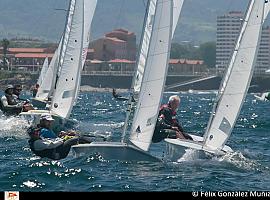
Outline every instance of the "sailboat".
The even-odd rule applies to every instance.
[[[173,21],[173,0],[150,0],[148,2],[144,25],[144,32],[142,36],[140,55],[137,62],[142,67],[138,69],[142,74],[140,88],[138,91],[138,97],[136,100],[137,104],[130,132],[130,137],[128,141],[126,141],[122,138],[121,142],[93,142],[90,144],[80,144],[71,147],[77,156],[83,154],[92,154],[97,153],[106,159],[128,160],[143,161],[161,161],[159,158],[155,157],[148,153],[149,148],[154,130],[162,95],[166,77],[171,44]],[[138,76],[135,77],[134,81],[138,80]],[[134,82],[134,91],[136,91]],[[139,69],[143,68],[143,72]]]
[[[38,79],[37,84],[42,85],[42,83],[44,79],[44,78],[49,66],[48,57],[46,57],[43,64],[40,74],[39,78]]]
[[[46,105],[50,102],[48,102],[54,91],[54,89],[56,82],[56,76],[58,72],[58,66],[60,51],[62,44],[62,39],[61,39],[58,47],[55,52],[51,61],[44,75],[42,83],[41,83],[35,98],[32,98],[32,104],[37,107],[41,109],[46,107]]]
[[[67,121],[70,122],[68,119],[71,113],[73,106],[76,101],[78,94],[80,83],[81,72],[86,59],[86,55],[89,42],[90,34],[91,24],[96,6],[98,0],[71,0],[69,6],[65,28],[65,31],[60,43],[62,47],[58,48],[57,53],[55,53],[55,62],[58,66],[57,68],[53,68],[57,75],[55,78],[55,83],[53,91],[52,101],[49,110],[33,110],[26,113],[21,113],[21,115],[39,116],[34,120],[39,121],[39,117],[42,113],[49,113],[55,118],[55,122],[56,126],[66,123]]]
[[[49,64],[48,57],[46,57],[43,64],[39,77],[36,84],[37,85],[40,87],[44,87],[44,83],[43,83],[46,77],[46,74],[49,67]],[[44,101],[36,100],[36,98],[33,98],[31,99],[32,101],[32,105],[35,107],[41,108],[45,108],[46,105],[47,104],[42,102]],[[38,94],[37,92],[36,96]],[[38,92],[40,93],[39,90]]]
[[[180,158],[185,152],[187,148],[198,150],[219,156],[233,151],[229,146],[225,145],[230,136],[244,102],[252,76],[254,69],[260,36],[264,19],[264,8],[267,3],[263,0],[251,0],[248,7],[245,18],[243,22],[241,30],[233,52],[229,66],[221,84],[213,109],[206,131],[203,137],[192,135],[194,141],[179,139],[165,139],[168,148],[168,158]]]

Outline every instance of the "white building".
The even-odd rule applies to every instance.
[[[244,16],[242,12],[236,11],[232,11],[227,14],[217,17],[217,32],[216,55],[216,68],[221,69],[227,68],[230,60],[230,57],[234,48],[237,37],[238,37],[242,22]],[[257,60],[255,69],[255,73],[264,73],[266,69],[269,69],[270,65],[270,59],[269,61],[270,53],[270,27],[263,27],[258,55],[257,56]]]

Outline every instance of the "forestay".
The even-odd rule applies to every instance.
[[[244,101],[252,76],[254,68],[256,55],[257,55],[259,41],[264,15],[264,0],[251,0],[239,37],[228,68],[220,88],[214,108],[204,137],[204,146],[214,150],[219,150],[223,148],[231,133]]]
[[[130,141],[135,145],[141,149],[147,151],[150,145],[157,118],[159,108],[164,86],[167,73],[169,55],[171,44],[172,31],[173,11],[173,4],[172,0],[158,0],[157,2],[155,14],[152,19],[152,35],[150,39],[150,43],[149,50],[146,61],[146,65],[142,81],[138,102],[132,124],[131,131]]]

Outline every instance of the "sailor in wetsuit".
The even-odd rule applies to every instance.
[[[184,132],[182,126],[181,126],[176,118],[176,113],[180,104],[180,100],[179,96],[175,95],[174,95],[169,98],[168,104],[162,105],[159,112],[158,118],[154,132],[152,139],[152,142],[155,143],[159,142],[166,138],[171,138],[175,139],[177,138],[184,139],[188,139],[192,140],[192,137]]]
[[[114,87],[112,93],[113,97],[117,100],[124,101],[130,100],[129,99],[120,95],[116,93],[116,89]]]
[[[28,129],[28,133],[30,137],[29,143],[30,147],[31,150],[37,155],[43,158],[44,157],[51,158],[49,159],[57,160],[65,158],[68,154],[72,145],[75,145],[81,143],[91,143],[92,141],[87,137],[80,136],[76,136],[75,132],[67,132],[61,131],[59,137],[51,130],[52,124],[54,120],[50,114],[42,114],[40,118],[40,123],[37,128],[36,126],[35,128],[31,127]]]

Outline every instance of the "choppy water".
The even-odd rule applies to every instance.
[[[270,103],[256,101],[253,96],[249,94],[233,132],[227,144],[234,149],[235,153],[226,155],[220,158],[202,158],[194,151],[188,151],[178,162],[156,163],[108,161],[98,157],[82,157],[76,158],[71,154],[66,158],[60,161],[52,161],[48,159],[41,159],[33,155],[28,146],[25,130],[28,126],[27,122],[22,119],[0,117],[0,191],[10,190],[27,191],[159,191],[230,190],[270,190],[270,184],[270,130],[270,120],[269,111]],[[110,93],[81,93],[71,116],[79,121],[79,130],[83,132],[89,132],[106,136],[109,140],[116,141],[120,140],[125,114],[126,103],[114,101]],[[178,113],[185,130],[202,135],[207,124],[215,94],[204,93],[200,94],[188,94],[180,94],[182,101]],[[151,153],[161,155],[165,148],[166,143],[162,142],[151,146]],[[164,101],[168,98],[169,94],[165,94]]]

